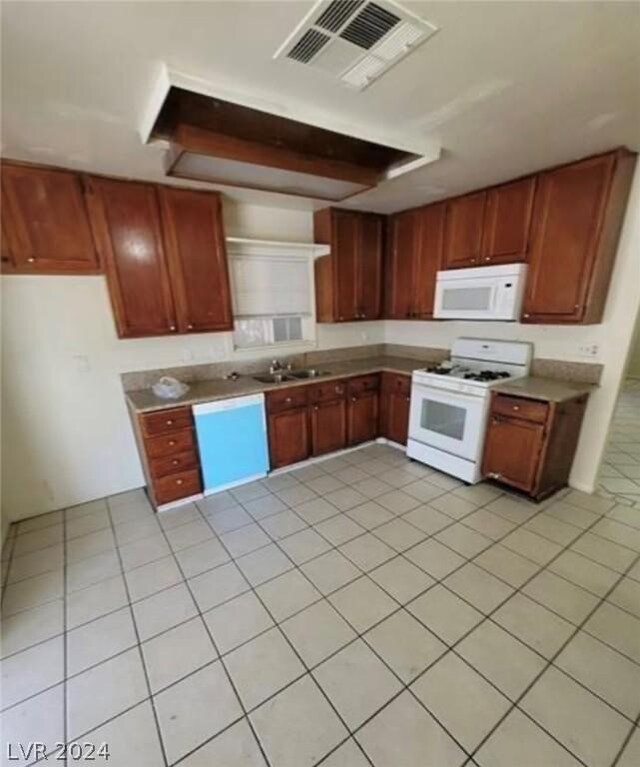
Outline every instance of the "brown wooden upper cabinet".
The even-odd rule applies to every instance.
[[[457,268],[526,261],[527,257],[536,183],[536,177],[532,176],[455,198],[447,202],[444,254],[444,268]]]
[[[97,253],[89,222],[80,174],[69,171],[2,162],[2,267],[6,272],[41,274],[95,274],[101,271]]]
[[[544,172],[540,175],[533,218],[529,270],[524,301],[522,321],[534,323],[596,323],[601,321],[635,163],[635,155],[625,150],[619,150]]]
[[[534,176],[521,179],[488,189],[487,193],[483,227],[483,240],[480,264],[492,264],[522,262],[527,260],[534,199],[537,178]]]
[[[179,332],[230,331],[233,327],[231,301],[220,197],[216,194],[169,187],[160,187],[159,192],[163,227]]]
[[[447,204],[444,245],[444,269],[479,266],[482,252],[483,226],[487,192],[483,190],[449,200]]]
[[[387,255],[387,277],[385,285],[385,317],[393,319],[427,319],[433,316],[436,275],[441,266],[445,215],[446,205],[441,203],[403,212],[391,217],[389,228]]]
[[[381,314],[382,264],[384,225],[384,217],[374,214],[328,208],[314,213],[314,238],[317,243],[330,244],[331,254],[319,258],[315,261],[317,318],[318,322],[342,322],[377,319]]]
[[[143,183],[92,177],[86,183],[91,218],[103,260],[119,337],[127,338],[181,333],[226,330],[232,328],[231,302],[219,196],[215,194],[163,187]]]
[[[177,333],[177,321],[164,248],[156,186],[149,184],[90,177],[87,181],[87,191],[94,229],[104,264],[118,335],[126,338]]]

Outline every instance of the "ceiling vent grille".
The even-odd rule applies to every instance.
[[[314,29],[309,29],[304,34],[294,46],[288,55],[290,58],[303,63],[308,63],[331,38]]]
[[[273,58],[284,58],[327,72],[349,87],[361,90],[365,88],[437,32],[437,27],[403,8],[391,0],[319,0],[275,54]]]
[[[328,7],[323,11],[317,19],[316,25],[325,29],[331,32],[337,32],[359,7],[363,4],[364,0],[332,0]]]

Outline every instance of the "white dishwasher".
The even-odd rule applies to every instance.
[[[204,493],[209,494],[217,492],[264,477],[269,470],[268,445],[264,394],[256,394],[194,405],[193,410],[204,484]]]

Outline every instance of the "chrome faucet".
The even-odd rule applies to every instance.
[[[291,370],[291,364],[283,365],[278,359],[273,359],[269,369],[270,374],[274,375],[276,373],[285,371],[290,372]]]

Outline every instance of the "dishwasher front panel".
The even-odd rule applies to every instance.
[[[204,494],[210,494],[266,476],[269,469],[269,458],[264,394],[229,399],[193,406],[193,410],[203,478]]]

